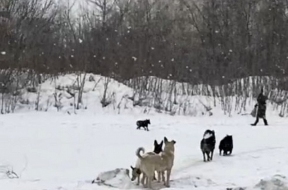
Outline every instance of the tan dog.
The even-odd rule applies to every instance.
[[[164,149],[162,153],[160,153],[161,161],[156,163],[156,171],[158,171],[158,181],[160,181],[160,176],[162,175],[163,180],[166,187],[170,187],[170,177],[171,173],[174,163],[174,157],[175,147],[176,141],[172,140],[173,141],[168,141],[168,140],[165,136],[164,138]],[[164,172],[167,171],[167,172],[166,181],[164,177]]]
[[[145,177],[146,183],[144,181],[144,187],[152,188],[151,183],[153,179],[155,173],[156,167],[161,161],[161,156],[157,154],[145,154],[145,156],[140,154],[141,150],[144,154],[145,150],[143,147],[141,147],[137,149],[136,154],[139,159],[140,159],[140,163],[139,168],[143,173]]]
[[[154,176],[155,170],[158,172],[158,181],[160,181],[160,176],[162,176],[164,183],[165,186],[170,187],[170,178],[171,172],[174,162],[174,150],[175,150],[174,146],[176,142],[175,140],[169,141],[165,136],[164,138],[164,148],[163,152],[158,155],[159,154],[156,154],[140,155],[141,150],[144,154],[145,151],[143,147],[138,148],[136,152],[137,157],[140,159],[140,163],[139,168],[144,174],[146,179],[146,183],[142,182],[144,183],[144,187],[152,188],[151,182],[152,182]],[[165,182],[164,175],[164,171],[167,171],[167,176]]]
[[[136,167],[130,166],[132,170],[132,176],[131,180],[134,181],[137,177],[137,183],[135,184],[139,185],[140,183],[140,178],[141,174],[143,175],[142,178],[141,182],[144,186],[145,177],[146,177],[144,173],[141,172],[140,167],[141,163],[141,159],[138,158],[136,162],[135,166]],[[142,155],[143,159],[144,158],[148,155],[156,155],[156,153],[152,152],[148,152]]]

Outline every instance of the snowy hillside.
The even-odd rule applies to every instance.
[[[226,86],[213,87],[206,85],[194,85],[161,79],[154,77],[135,79],[139,84],[128,81],[121,83],[113,79],[93,74],[68,74],[55,77],[50,77],[42,79],[42,83],[32,83],[18,91],[12,92],[18,96],[4,94],[2,100],[2,109],[4,109],[4,113],[15,112],[39,111],[50,112],[59,112],[71,114],[79,114],[80,112],[99,113],[112,113],[116,114],[131,113],[153,114],[160,113],[172,115],[199,116],[222,116],[223,114],[228,116],[249,114],[256,102],[253,93],[253,84],[250,84],[248,90],[243,90],[248,87],[244,84],[245,79],[239,82],[242,89],[235,90],[238,86],[234,84]],[[272,91],[268,91],[268,96],[272,99],[278,98],[283,104],[279,105],[268,101],[268,109],[272,115],[277,115],[282,114],[282,116],[287,116],[286,108],[287,100],[282,100],[285,96],[285,92]],[[242,92],[238,95],[236,92]]]

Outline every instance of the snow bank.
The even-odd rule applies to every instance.
[[[255,187],[255,189],[260,190],[288,190],[288,181],[286,177],[282,175],[275,175],[270,178],[264,179],[262,179]]]
[[[227,190],[288,190],[288,181],[286,177],[282,175],[278,175],[278,174],[271,177],[263,179],[261,179],[259,183],[258,183],[253,187],[243,187],[231,188],[227,188]]]

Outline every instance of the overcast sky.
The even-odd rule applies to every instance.
[[[74,2],[73,12],[77,13],[82,6],[87,7],[87,1],[85,0],[56,0],[59,2],[57,3],[63,4],[67,6],[69,5],[71,6]]]

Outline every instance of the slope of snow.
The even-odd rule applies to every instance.
[[[288,153],[287,138],[288,134],[287,119],[276,117],[268,117],[269,126],[264,126],[261,120],[256,128],[249,125],[255,120],[250,116],[218,117],[196,117],[172,116],[157,114],[144,115],[139,113],[118,115],[103,113],[89,113],[74,115],[70,115],[62,113],[44,112],[31,112],[2,115],[0,119],[0,147],[1,151],[0,162],[0,187],[6,190],[94,190],[111,189],[111,187],[91,183],[100,173],[118,168],[128,168],[136,162],[135,150],[142,145],[148,151],[153,149],[153,143],[155,139],[159,141],[165,137],[176,140],[175,162],[171,178],[171,189],[175,190],[184,189],[203,189],[216,190],[241,187],[258,188],[260,180],[270,178],[277,174],[287,176],[288,166]],[[234,148],[232,156],[220,157],[216,147],[213,161],[204,163],[200,149],[200,142],[206,129],[215,130],[217,146],[220,140],[228,134],[233,134]],[[141,189],[133,182],[125,182],[125,178],[118,176],[112,183],[119,188],[134,189]],[[136,130],[136,120],[144,118],[151,119],[150,131]],[[5,172],[12,169],[19,175],[20,179],[10,179],[5,176]],[[156,189],[164,188],[162,184],[154,184]],[[122,179],[126,184],[120,183]]]
[[[77,101],[79,95],[78,90],[82,80],[84,79],[84,75],[68,74],[51,79],[48,79],[38,86],[36,86],[36,92],[30,92],[26,89],[23,90],[21,97],[17,102],[15,112],[22,112],[33,111],[38,108],[38,111],[53,112],[62,112],[72,114],[81,112],[96,113],[123,114],[144,113],[148,114],[163,113],[173,115],[198,116],[223,116],[223,114],[229,116],[241,114],[250,114],[256,102],[251,95],[246,98],[239,96],[213,97],[213,93],[209,95],[201,95],[203,86],[199,85],[191,86],[195,94],[181,92],[182,86],[187,84],[181,84],[176,82],[177,93],[170,93],[173,88],[169,86],[173,81],[162,80],[161,93],[157,94],[151,87],[147,87],[148,91],[142,92],[145,94],[141,96],[139,90],[131,88],[124,84],[110,78],[106,78],[98,75],[90,74],[86,75],[84,88],[83,92],[82,101],[79,105],[79,109],[76,109]],[[275,116],[282,112],[283,116],[287,116],[285,104],[278,106],[268,101],[267,109]],[[106,98],[110,103],[107,107],[102,107],[101,101],[103,98],[105,90],[105,85],[108,80],[108,85]],[[15,98],[7,99],[5,105],[13,102]],[[142,105],[134,104],[142,98]],[[158,78],[152,77],[151,79],[155,80]],[[74,93],[75,97],[68,93]]]

